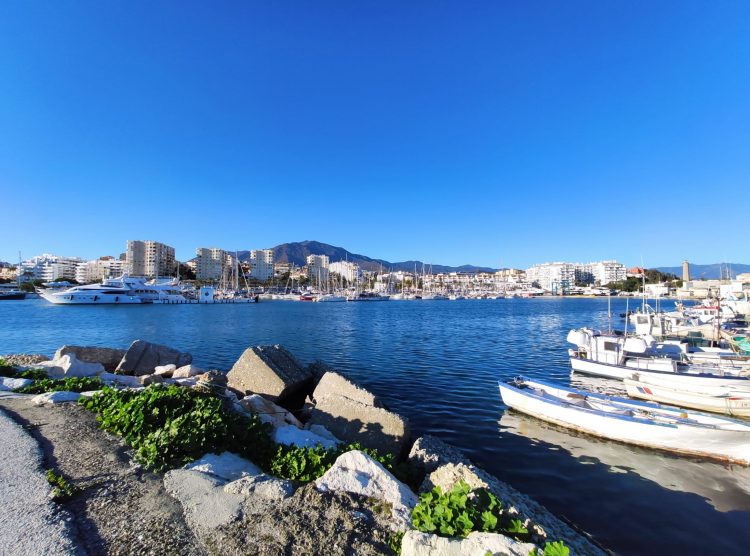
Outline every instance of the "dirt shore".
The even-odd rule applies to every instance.
[[[28,431],[41,447],[44,467],[60,473],[79,490],[64,506],[74,516],[71,525],[73,535],[80,549],[91,555],[107,554],[116,555],[202,555],[206,553],[185,523],[181,507],[164,489],[161,475],[148,472],[133,463],[127,453],[128,448],[116,437],[102,431],[98,427],[94,415],[74,404],[66,404],[55,407],[39,407],[31,405],[27,399],[7,399],[0,399],[0,408]]]

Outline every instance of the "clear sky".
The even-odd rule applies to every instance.
[[[750,1],[519,1],[238,1],[234,2],[16,1],[0,2],[0,260],[13,261],[45,252],[90,258],[124,251],[126,239],[154,239],[175,246],[178,258],[189,259],[197,246],[250,249],[310,238],[390,261],[418,259],[438,264],[524,267],[549,260],[587,261],[613,257],[627,264],[676,265],[686,258],[695,263],[750,262]]]

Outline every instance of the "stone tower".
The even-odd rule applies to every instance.
[[[682,278],[683,282],[687,282],[691,280],[690,279],[689,264],[687,260],[684,260],[682,264]]]

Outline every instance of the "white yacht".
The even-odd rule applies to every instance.
[[[184,303],[188,301],[179,288],[179,283],[177,279],[157,280],[148,281],[144,278],[137,278],[124,275],[118,278],[106,279],[99,284],[92,284],[77,286],[61,291],[39,291],[40,296],[53,304],[133,304],[152,303],[163,304]]]

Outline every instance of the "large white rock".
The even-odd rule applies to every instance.
[[[269,400],[257,394],[252,394],[241,399],[238,403],[245,409],[257,414],[262,422],[268,423],[276,428],[288,425],[292,425],[298,428],[302,428],[302,424],[293,414]]]
[[[74,353],[68,353],[56,359],[39,363],[35,366],[45,369],[48,375],[53,378],[84,377],[90,377],[101,374],[105,371],[104,366],[100,363],[91,363],[78,360]]]
[[[11,391],[19,388],[23,388],[32,384],[34,382],[30,379],[14,378],[0,377],[0,391]]]
[[[294,492],[294,487],[291,481],[281,479],[265,474],[245,477],[229,483],[224,486],[224,492],[241,495],[246,498],[253,496],[261,497],[267,500],[280,501],[291,496]]]
[[[59,391],[55,392],[50,392],[38,395],[32,398],[32,403],[39,406],[44,405],[52,405],[77,401],[82,395],[78,393],[65,391]]]
[[[234,481],[243,477],[259,475],[263,472],[258,466],[234,453],[228,452],[224,452],[220,454],[208,454],[184,467],[186,469],[208,474],[217,477],[226,481]]]
[[[176,379],[183,379],[195,377],[199,375],[203,374],[207,371],[191,364],[188,364],[173,370],[171,378]],[[170,366],[174,367],[174,365],[169,365],[166,367]]]
[[[169,365],[157,366],[154,369],[154,374],[159,375],[163,375],[167,378],[171,378],[172,374],[177,368],[175,364],[167,364]]]
[[[465,556],[472,555],[483,556],[487,554],[507,556],[527,556],[535,548],[534,544],[520,542],[499,534],[474,532],[470,534],[465,538],[448,538],[420,532],[415,530],[411,530],[406,532],[402,540],[401,551],[401,556]]]
[[[337,447],[341,442],[336,439],[332,439],[328,437],[321,436],[309,430],[301,429],[292,425],[286,425],[277,428],[273,434],[273,440],[278,444],[301,447],[314,447],[319,445],[327,449]]]
[[[393,525],[394,530],[403,530],[409,527],[411,512],[418,501],[417,496],[404,484],[399,481],[378,462],[363,452],[355,450],[341,455],[327,472],[315,482],[317,489],[322,492],[341,491],[371,497],[390,504],[392,509]]]

